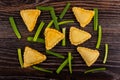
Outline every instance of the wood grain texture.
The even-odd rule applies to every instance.
[[[120,0],[70,0],[0,0],[0,80],[120,80]],[[62,72],[58,75],[54,73],[55,74],[49,74],[34,70],[35,69],[29,68],[25,69],[21,69],[18,61],[17,54],[17,48],[22,48],[22,52],[24,51],[24,47],[27,45],[45,54],[45,48],[44,44],[38,43],[31,43],[26,40],[27,36],[32,36],[34,35],[38,25],[39,25],[40,21],[45,21],[46,25],[48,24],[51,19],[49,12],[43,12],[39,18],[37,22],[35,30],[31,33],[28,32],[26,27],[21,18],[19,12],[21,9],[25,9],[34,8],[39,5],[40,6],[53,6],[55,9],[57,16],[59,16],[61,11],[62,11],[67,2],[71,2],[71,6],[64,17],[64,19],[72,19],[76,22],[70,24],[59,26],[62,27],[67,27],[67,38],[68,36],[70,26],[75,26],[79,28],[80,28],[71,10],[72,6],[77,6],[82,7],[86,9],[92,9],[96,7],[99,9],[99,24],[101,24],[103,28],[103,35],[102,42],[101,46],[99,50],[101,54],[98,60],[97,61],[92,67],[88,68],[81,57],[76,50],[76,47],[70,44],[69,39],[67,39],[67,46],[65,47],[61,47],[61,43],[60,43],[55,47],[51,50],[61,53],[67,57],[67,51],[71,51],[74,58],[73,61],[73,74],[71,75],[69,74],[68,67],[65,67]],[[47,55],[48,59],[43,63],[38,65],[39,66],[55,71],[60,64],[61,64],[63,60],[62,60],[50,55]],[[97,40],[97,32],[93,32],[93,21],[85,28],[84,29],[92,34],[92,38],[80,46],[83,46],[95,49],[95,45]],[[17,39],[11,27],[8,18],[12,15],[15,19],[17,26],[19,29],[23,39],[19,40]],[[107,70],[103,72],[93,73],[85,75],[84,76],[83,72],[88,69],[95,68],[98,67],[105,67],[108,69]],[[108,59],[106,64],[102,64],[103,59],[104,55],[104,46],[105,42],[109,44],[109,52]],[[44,38],[43,34],[39,35]],[[44,29],[42,32],[43,33]]]

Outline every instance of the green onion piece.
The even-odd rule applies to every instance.
[[[50,11],[50,13],[54,23],[56,29],[59,30],[59,24],[58,26],[57,16],[55,14],[54,8],[51,6],[46,7],[40,6],[35,7],[40,10]],[[50,26],[49,25],[49,27],[50,27]]]
[[[52,26],[53,22],[53,20],[51,20],[47,26],[46,28],[50,28]]]
[[[62,21],[57,24],[60,25],[61,25],[69,23],[74,23],[74,21],[72,20],[65,20],[67,21]],[[46,28],[50,28],[52,26],[53,22],[53,20],[51,20],[48,24]]]
[[[35,8],[40,10],[47,11],[51,11],[52,9],[52,7],[50,6],[44,7],[46,6],[38,6]]]
[[[42,21],[39,26],[34,36],[33,41],[37,41],[37,39],[45,23]]]
[[[19,47],[17,50],[18,54],[18,58],[21,68],[23,68],[23,61],[22,57],[21,50]]]
[[[71,64],[72,57],[71,52],[68,52],[68,57],[69,69],[69,70],[72,75],[72,62]]]
[[[68,57],[58,68],[56,71],[57,74],[59,74],[64,67],[68,64]]]
[[[53,7],[52,10],[50,12],[52,18],[56,29],[59,30],[60,30],[57,19],[57,15],[56,17],[54,9]]]
[[[62,21],[57,24],[60,25],[70,23],[74,23],[74,21],[72,20],[65,20],[67,21]]]
[[[66,58],[62,55],[58,53],[53,52],[48,50],[46,50],[46,53],[50,54],[59,58],[63,59]]]
[[[97,31],[98,25],[98,9],[96,8],[94,8],[95,15],[94,16],[94,31]]]
[[[66,28],[62,28],[62,31],[65,36],[63,40],[62,41],[62,46],[65,46],[66,44]]]
[[[98,40],[97,41],[96,48],[99,49],[101,43],[102,35],[102,29],[101,25],[99,25],[98,30]]]
[[[18,39],[21,39],[21,36],[18,30],[13,17],[9,17],[9,20],[13,30]]]
[[[96,69],[91,69],[84,72],[86,74],[92,72],[99,71],[103,71],[107,69],[105,68],[94,68]]]
[[[107,60],[108,52],[108,47],[109,49],[108,44],[105,44],[105,54],[103,62],[105,64]]]
[[[45,42],[45,40],[41,38],[37,38],[37,40],[35,42],[46,43]],[[33,37],[27,37],[27,41],[29,41],[34,42],[33,40]]]
[[[69,58],[65,59],[63,63],[60,65],[56,71],[57,74],[59,74],[62,70],[68,63],[69,59],[68,61]],[[71,57],[71,61],[73,59],[72,55]]]
[[[70,7],[70,3],[67,3],[65,7],[59,17],[61,20],[69,8]]]
[[[52,71],[42,68],[35,66],[33,66],[34,69],[45,72],[50,73],[54,73]]]

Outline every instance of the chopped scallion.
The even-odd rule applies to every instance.
[[[52,18],[56,29],[59,30],[60,30],[57,19],[57,15],[56,17],[54,9],[53,7],[52,10],[50,12]]]
[[[92,72],[101,71],[105,71],[107,69],[105,68],[94,68],[96,69],[91,69],[84,72],[86,74]]]
[[[68,52],[68,57],[69,69],[69,70],[72,75],[72,62],[71,64],[72,57],[71,52]]]
[[[66,44],[66,28],[62,28],[62,32],[64,35],[65,36],[63,40],[62,41],[62,46],[65,46]]]
[[[52,9],[52,7],[50,6],[45,7],[47,6],[37,6],[36,9],[37,9],[45,11],[51,11]]]
[[[46,50],[46,53],[50,54],[59,58],[63,59],[66,58],[62,55],[58,53],[53,52],[48,50]]]
[[[70,7],[70,3],[67,3],[65,7],[61,13],[59,17],[61,19],[62,19],[69,8]]]
[[[99,25],[98,30],[98,40],[97,41],[96,48],[99,49],[101,43],[102,35],[102,29],[101,25]]]
[[[33,41],[37,41],[37,39],[45,23],[42,21],[39,26],[34,36]]]
[[[96,8],[94,8],[95,15],[94,16],[94,31],[97,31],[98,25],[98,9]]]
[[[21,48],[18,48],[17,50],[18,54],[18,58],[21,68],[23,68],[23,61],[21,52]]]
[[[57,74],[59,74],[64,67],[68,64],[68,59],[69,58],[65,59],[65,61],[60,65],[56,71]]]
[[[74,21],[72,20],[65,20],[67,21],[62,21],[57,24],[60,25],[70,23],[74,23]]]
[[[105,64],[107,60],[108,54],[108,48],[109,50],[108,44],[105,44],[105,54],[103,62]]]
[[[59,74],[62,70],[68,63],[69,59],[68,61],[69,58],[68,58],[66,59],[65,59],[61,65],[57,68],[56,73]],[[73,59],[72,55],[71,57],[71,61]]]
[[[41,38],[37,38],[37,40],[35,42],[46,43],[45,42],[45,40]],[[27,37],[27,41],[29,41],[34,42],[33,40],[33,37]]]
[[[53,22],[53,20],[51,20],[48,24],[46,28],[50,28],[52,26]]]
[[[18,30],[13,17],[9,17],[9,20],[13,30],[18,39],[21,39],[21,36]]]
[[[33,66],[34,69],[45,72],[50,73],[54,73],[52,71],[42,68],[35,66]]]

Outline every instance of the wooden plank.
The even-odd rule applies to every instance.
[[[100,50],[101,55],[97,61],[91,68],[100,67],[106,67],[108,71],[97,73],[96,73],[85,75],[83,73],[85,70],[90,69],[86,65],[81,57],[76,50],[76,47],[70,44],[69,39],[67,39],[67,46],[62,48],[60,43],[53,49],[52,50],[64,55],[67,56],[67,52],[70,51],[72,52],[74,57],[73,64],[73,75],[70,75],[68,71],[68,67],[65,67],[65,69],[63,69],[62,73],[58,75],[54,73],[55,74],[49,74],[34,70],[31,68],[25,69],[21,69],[17,58],[17,51],[16,49],[20,47],[24,52],[24,47],[27,45],[45,54],[45,51],[44,44],[38,43],[31,43],[26,40],[27,36],[33,36],[37,28],[37,27],[42,19],[47,25],[51,19],[49,12],[43,12],[39,18],[36,26],[35,30],[31,33],[28,32],[26,27],[20,16],[19,12],[21,9],[25,9],[34,8],[39,5],[42,6],[54,6],[57,16],[59,16],[60,12],[61,12],[68,1],[59,0],[53,1],[55,0],[44,0],[42,1],[38,0],[34,1],[26,0],[11,0],[7,1],[3,0],[5,1],[0,1],[0,80],[8,80],[13,79],[11,80],[27,79],[34,80],[32,79],[49,80],[77,80],[81,79],[98,80],[118,80],[120,79],[119,75],[120,75],[120,36],[120,1],[118,0],[96,0],[98,1],[92,0],[85,1],[83,0],[78,0],[72,1],[74,0],[69,0],[70,3],[71,1],[71,6],[64,18],[65,19],[71,19],[75,20],[75,23],[61,26],[59,27],[67,27],[67,35],[69,35],[69,30],[70,26],[76,26],[80,28],[78,23],[75,18],[71,10],[72,6],[77,6],[82,7],[88,9],[92,9],[96,7],[99,9],[99,24],[101,24],[103,28],[103,35],[102,42]],[[61,60],[50,55],[48,55],[48,59],[43,63],[38,66],[40,66],[55,71],[56,69],[60,64],[63,60]],[[92,38],[85,43],[81,45],[87,47],[95,49],[95,46],[97,38],[97,33],[93,31],[93,21],[84,29],[92,34]],[[8,19],[10,16],[14,16],[17,25],[22,35],[22,39],[20,40],[17,39],[11,27]],[[105,42],[109,44],[109,52],[108,59],[106,64],[102,64],[102,62],[104,54],[104,46]],[[44,35],[42,34],[39,36],[44,37]],[[43,29],[42,33],[45,31]]]

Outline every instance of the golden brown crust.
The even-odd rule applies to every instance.
[[[26,10],[22,10],[21,9],[20,14],[23,20],[29,31],[30,32],[33,30],[36,24],[38,16],[40,15],[41,11],[36,9],[28,9]]]
[[[59,42],[64,38],[64,34],[54,29],[48,28],[46,28],[44,33],[45,37],[45,42],[46,48],[47,50],[51,49]]]
[[[77,50],[82,57],[85,62],[86,62],[87,66],[90,66],[96,62],[97,58],[98,58],[100,53],[99,52],[98,50],[95,50],[83,47],[77,47]]]
[[[72,27],[70,28],[69,37],[71,44],[76,45],[81,44],[87,40],[91,38],[91,34],[85,31],[79,29],[75,27]]]

